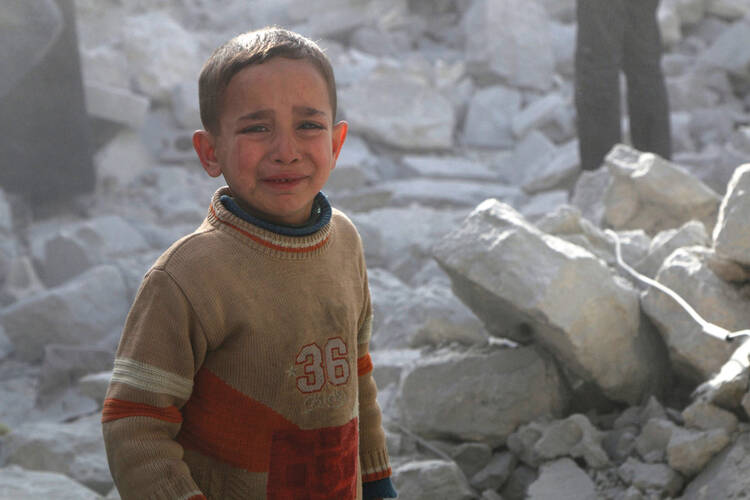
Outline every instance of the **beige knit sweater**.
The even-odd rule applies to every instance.
[[[215,192],[207,218],[195,232],[177,241],[161,256],[145,276],[125,324],[103,410],[103,432],[111,471],[123,500],[252,499],[361,499],[362,481],[372,481],[391,476],[368,349],[372,312],[360,237],[349,219],[335,208],[330,222],[312,235],[300,237],[283,236],[254,226],[230,213],[219,200],[228,188]]]

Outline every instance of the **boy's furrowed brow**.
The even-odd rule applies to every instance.
[[[241,116],[237,119],[238,121],[249,120],[255,120],[267,118],[273,116],[274,112],[269,109],[262,109],[260,110],[254,111]]]
[[[327,116],[327,112],[312,107],[302,106],[297,106],[293,108],[294,113],[307,117],[319,116],[323,116],[323,117]]]

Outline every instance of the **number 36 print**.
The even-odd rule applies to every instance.
[[[296,358],[296,365],[302,365],[304,375],[297,377],[296,382],[297,388],[304,393],[319,392],[327,382],[335,386],[339,386],[348,383],[350,372],[347,345],[339,336],[327,340],[322,350],[316,343],[306,344],[300,351]]]

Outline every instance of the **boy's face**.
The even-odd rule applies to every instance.
[[[230,81],[223,96],[219,135],[215,136],[205,131],[197,131],[193,138],[195,148],[207,173],[214,177],[222,174],[236,199],[247,210],[267,220],[287,225],[301,225],[309,219],[314,198],[328,180],[346,135],[347,125],[344,121],[334,125],[325,79],[314,66],[308,61],[276,57],[261,64],[248,66],[236,74]]]

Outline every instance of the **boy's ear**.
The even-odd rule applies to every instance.
[[[216,139],[211,133],[204,130],[199,130],[193,133],[192,139],[194,148],[205,171],[212,177],[217,177],[222,173],[221,168],[216,155]]]
[[[335,162],[338,158],[342,147],[345,141],[348,130],[348,123],[345,121],[340,121],[334,125],[332,132],[332,147],[334,159],[334,165],[335,167]]]

